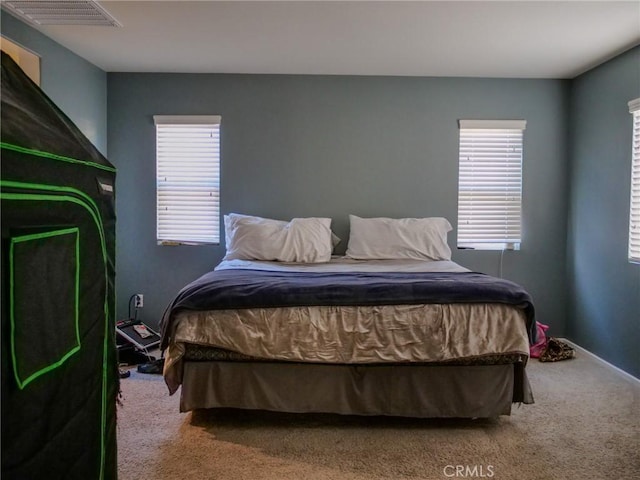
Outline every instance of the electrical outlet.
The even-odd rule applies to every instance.
[[[134,301],[135,307],[136,309],[143,308],[144,304],[144,298],[143,294],[139,294],[141,293],[135,295],[135,299]]]

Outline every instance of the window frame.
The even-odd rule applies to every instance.
[[[458,198],[457,248],[479,250],[519,250],[522,242],[522,198],[524,143],[524,131],[526,127],[526,120],[467,120],[459,119]],[[494,194],[492,199],[485,198],[489,192]],[[478,155],[471,156],[475,149]],[[504,148],[516,149],[510,152]],[[501,171],[500,166],[507,169]],[[498,140],[497,146],[493,140]]]
[[[220,144],[220,135],[221,115],[153,115],[156,134],[156,240],[158,245],[168,246],[183,245],[220,245],[220,169],[221,165]],[[189,173],[177,169],[179,175],[175,174],[179,158],[189,156],[188,150],[175,150],[181,140],[186,143],[191,150]],[[213,140],[211,144],[201,140],[207,129]],[[185,223],[194,227],[180,232],[180,223]],[[188,189],[191,202],[185,206],[184,194]],[[175,177],[171,180],[167,180],[167,172]],[[213,198],[212,204],[208,202],[208,198]],[[209,159],[212,163],[206,164]]]
[[[628,102],[629,112],[633,116],[632,127],[631,161],[630,184],[630,197],[629,220],[628,245],[628,259],[630,263],[640,264],[640,97]]]

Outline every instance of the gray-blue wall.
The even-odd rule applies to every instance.
[[[110,73],[108,77],[108,139],[110,158],[118,168],[118,292],[120,316],[126,316],[130,294],[145,293],[144,319],[156,324],[170,299],[184,284],[215,266],[224,254],[224,246],[172,247],[155,245],[155,135],[153,114],[221,114],[222,187],[221,204],[223,213],[236,212],[286,219],[296,216],[326,216],[334,219],[334,230],[343,239],[342,252],[348,239],[348,213],[364,216],[445,216],[455,225],[457,218],[458,118],[527,119],[524,146],[524,238],[521,251],[504,253],[503,276],[523,284],[536,299],[539,320],[552,326],[556,335],[564,332],[567,307],[565,256],[568,164],[566,143],[568,82],[549,80],[512,80],[444,78]],[[500,252],[454,251],[454,260],[470,268],[492,274],[498,274]],[[455,230],[450,235],[450,245],[455,246]]]
[[[66,48],[2,10],[1,17],[1,32],[3,36],[39,55],[41,59],[41,88],[80,129],[103,154],[107,155],[107,74],[96,66],[76,55]]]
[[[100,150],[118,166],[118,315],[125,318],[129,295],[140,292],[146,294],[142,317],[155,325],[170,299],[182,285],[213,267],[222,257],[225,246],[195,247],[160,247],[155,244],[155,189],[154,114],[222,114],[222,209],[285,219],[295,216],[323,215],[332,217],[344,251],[348,237],[347,214],[402,216],[447,216],[455,226],[457,181],[457,118],[526,118],[524,165],[524,242],[520,252],[505,252],[502,275],[523,284],[535,297],[539,321],[551,325],[553,335],[565,335],[633,375],[640,376],[638,346],[640,339],[640,266],[626,262],[629,196],[631,121],[625,102],[640,96],[640,51],[638,47],[570,81],[375,77],[152,74],[108,74],[11,16],[2,13],[2,34],[42,56],[42,88],[81,128]],[[454,250],[454,260],[475,270],[499,274],[500,253]],[[455,229],[449,243],[455,247]]]
[[[571,186],[568,255],[569,275],[572,285],[569,321],[567,325],[567,336],[594,353],[640,378],[640,265],[629,263],[627,259],[630,195],[632,117],[628,111],[627,101],[640,97],[640,47],[637,47],[576,78],[572,83],[570,115]]]

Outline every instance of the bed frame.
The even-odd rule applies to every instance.
[[[523,362],[492,365],[376,365],[360,366],[274,362],[184,361],[180,406],[181,411],[216,407],[266,410],[298,413],[315,412],[343,414],[424,417],[490,418],[510,414],[513,402],[534,403]]]

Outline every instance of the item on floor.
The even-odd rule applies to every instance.
[[[552,337],[548,339],[546,347],[539,357],[539,361],[544,362],[553,362],[575,358],[575,349],[566,343],[556,338]]]
[[[137,365],[150,362],[156,360],[156,357],[145,354],[144,352],[137,349],[132,345],[118,344],[118,360],[119,364],[130,365]]]
[[[119,372],[119,378],[121,378],[121,379],[130,377],[130,372],[129,370],[121,369],[120,367]]]
[[[136,319],[119,320],[116,325],[116,338],[119,358],[119,362],[131,365],[141,364],[155,361],[156,357],[150,355],[150,351],[154,349],[160,342],[160,337],[156,332],[141,321]]]
[[[542,353],[545,349],[547,345],[548,340],[545,332],[549,329],[549,326],[536,322],[536,342],[530,346],[530,358],[539,358]]]
[[[137,324],[139,325],[134,325],[133,328],[138,335],[143,339],[151,337],[153,335],[144,324]]]
[[[161,358],[144,364],[138,365],[137,370],[139,373],[154,374],[162,374],[164,365],[164,358]]]

